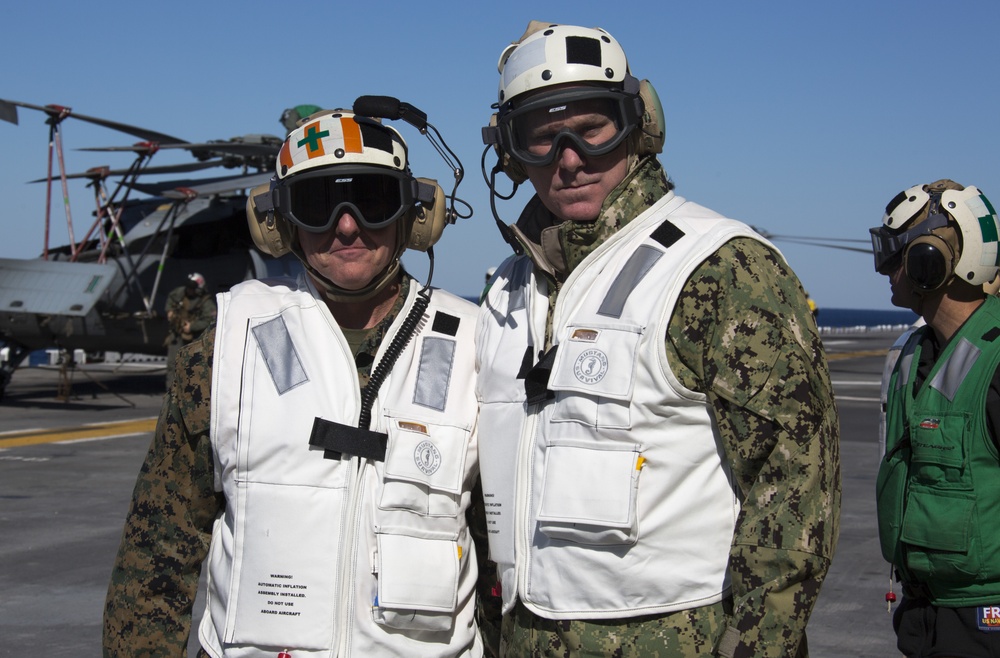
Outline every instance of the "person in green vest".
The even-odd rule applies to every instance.
[[[896,362],[887,371],[883,448],[876,493],[881,550],[904,594],[892,620],[899,650],[906,656],[1000,656],[1000,371],[1000,300],[983,290],[1000,272],[998,213],[979,189],[946,179],[904,190],[889,202],[881,226],[871,229],[876,271],[890,277],[893,305],[910,309],[924,318],[927,324],[903,336]],[[896,595],[890,590],[885,597],[891,604]]]

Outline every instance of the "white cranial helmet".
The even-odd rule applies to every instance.
[[[350,111],[338,110],[316,116],[291,132],[281,147],[277,160],[277,174],[279,181],[311,169],[334,165],[372,165],[402,171],[407,169],[407,151],[405,143],[397,131],[374,120],[357,117]]]
[[[509,45],[501,54],[498,65],[501,76],[499,87],[499,101],[501,105],[525,93],[541,88],[570,83],[595,83],[623,85],[628,73],[628,66],[625,53],[619,43],[603,29],[539,23],[533,20],[527,31],[537,30],[517,43]]]

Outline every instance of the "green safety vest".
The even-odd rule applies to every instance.
[[[877,483],[877,505],[881,551],[886,560],[894,564],[904,584],[909,584],[938,606],[957,607],[994,603],[1000,595],[1000,460],[986,425],[985,407],[988,390],[1000,360],[1000,299],[989,297],[950,340],[918,391],[914,386],[920,355],[920,340],[930,328],[918,329],[908,340],[890,376],[886,412],[886,454],[880,465]]]

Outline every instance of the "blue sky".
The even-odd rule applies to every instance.
[[[360,94],[392,95],[423,110],[461,159],[467,173],[458,193],[474,207],[474,216],[448,228],[436,249],[434,284],[464,295],[478,295],[485,270],[509,253],[496,229],[480,169],[481,127],[487,124],[498,86],[497,59],[505,44],[518,39],[530,19],[604,27],[624,45],[634,75],[651,80],[664,105],[667,143],[661,158],[682,196],[776,235],[868,240],[867,229],[879,223],[885,203],[903,188],[945,177],[976,186],[1000,205],[1000,102],[997,84],[1000,2],[987,1],[689,2],[432,2],[418,3],[118,1],[15,3],[5,11],[6,34],[0,42],[0,99],[71,106],[75,111],[200,141],[253,133],[280,134],[280,112],[294,105],[349,106]],[[0,122],[0,189],[6,202],[0,257],[33,257],[42,251],[45,186],[26,183],[46,174],[48,133],[41,114],[20,110],[20,126]],[[890,308],[887,281],[873,272],[871,255],[775,240],[820,308]],[[76,148],[132,144],[135,138],[78,122],[64,124],[67,168],[79,172],[95,165],[128,166],[126,154],[77,152]],[[407,124],[395,123],[410,145],[414,174],[446,181],[450,173],[426,140]],[[88,226],[93,195],[77,180],[69,192],[77,232]],[[531,191],[523,186],[513,202],[498,204],[502,218],[512,222]],[[53,243],[66,241],[60,195],[53,198]],[[406,260],[417,277],[426,277],[426,257],[411,253]],[[151,164],[186,161],[182,154],[160,152]]]

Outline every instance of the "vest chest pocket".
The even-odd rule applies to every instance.
[[[972,484],[967,461],[968,439],[968,418],[963,414],[920,414],[910,418],[911,481],[938,489],[958,491],[972,491]]]
[[[612,327],[570,325],[567,329],[566,338],[559,344],[549,382],[549,388],[555,392],[555,403],[551,418],[552,422],[577,422],[594,427],[629,429],[631,425],[629,408],[635,382],[637,352],[643,329],[638,326],[617,325]]]
[[[385,510],[407,510],[426,516],[454,517],[458,514],[461,500],[463,478],[471,431],[459,427],[428,423],[423,420],[411,420],[395,417],[389,420],[388,443],[379,508]]]
[[[550,538],[591,545],[623,545],[634,544],[638,536],[636,501],[641,459],[638,446],[605,442],[597,443],[568,441],[550,445],[546,448],[544,480],[538,514],[539,530]]]

